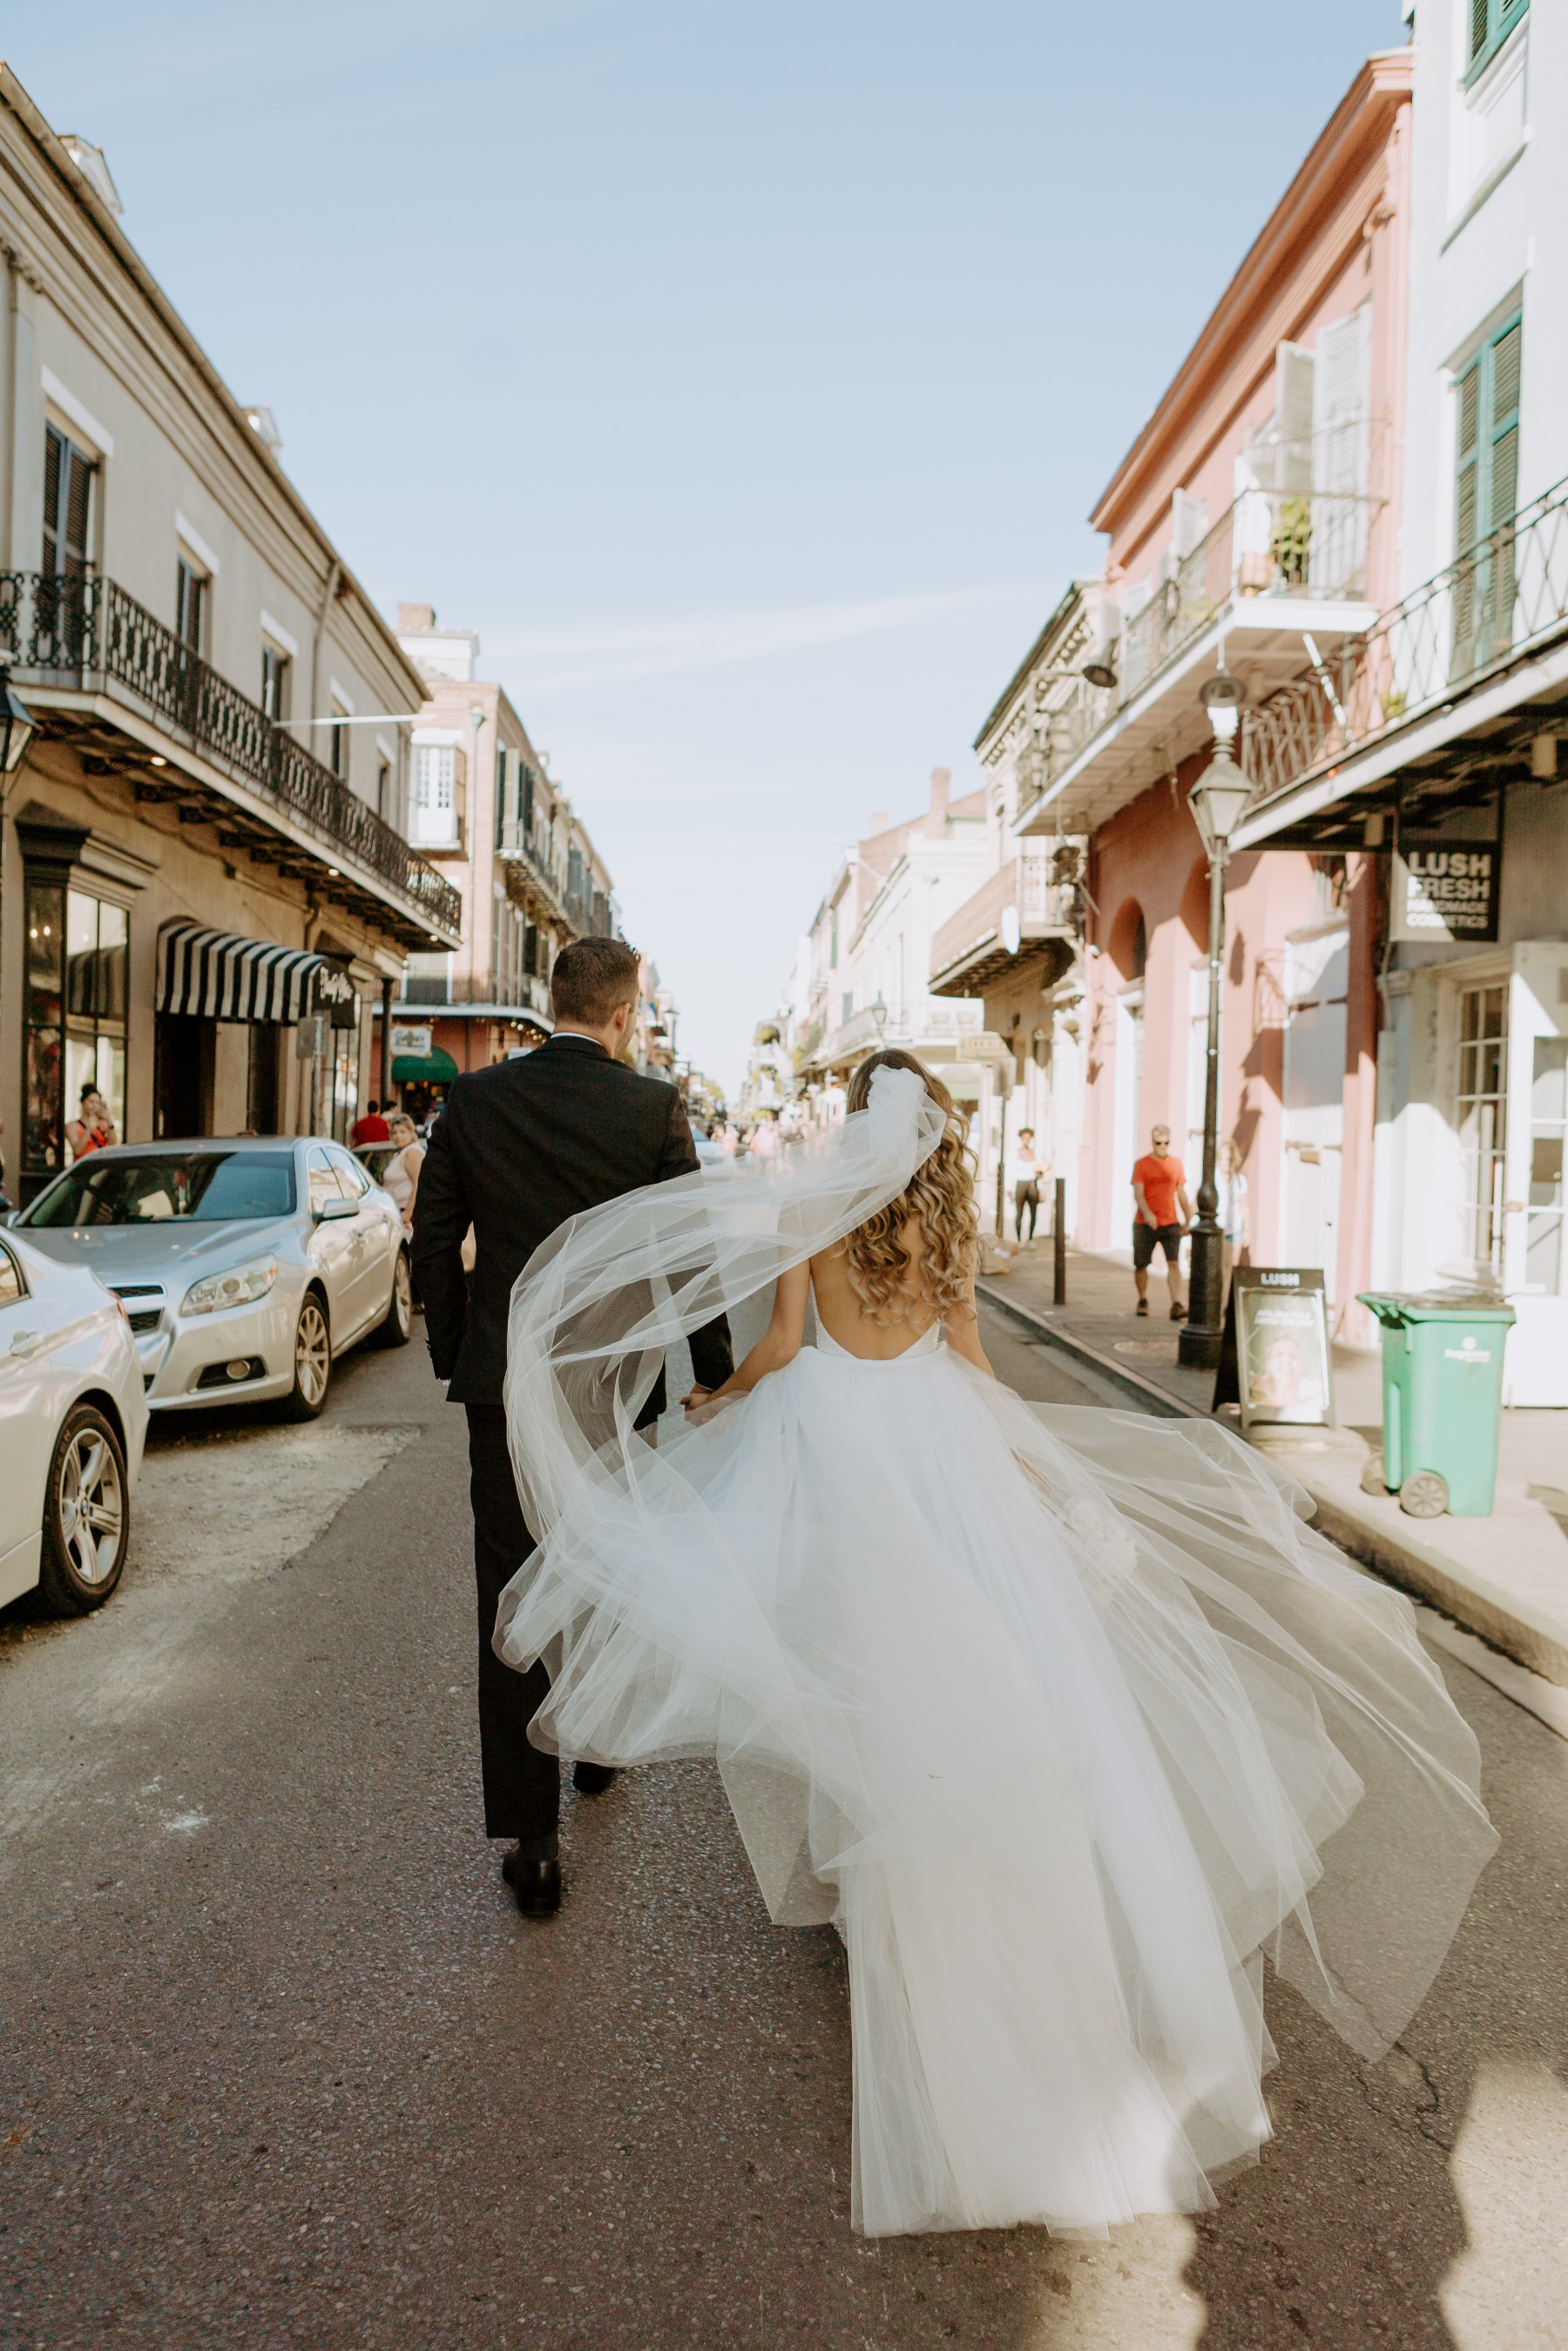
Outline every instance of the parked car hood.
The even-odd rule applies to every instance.
[[[287,1246],[294,1231],[293,1217],[203,1223],[154,1222],[91,1228],[21,1227],[17,1238],[55,1260],[88,1268],[104,1280],[154,1280],[166,1275],[185,1277],[207,1264],[226,1265],[243,1256]]]

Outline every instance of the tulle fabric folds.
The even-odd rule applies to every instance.
[[[1266,2135],[1262,1953],[1365,2055],[1386,2047],[1430,1983],[1494,1840],[1479,1800],[1476,1745],[1418,1642],[1408,1604],[1354,1569],[1301,1520],[1301,1498],[1223,1429],[1121,1413],[1030,1405],[953,1357],[936,1335],[891,1364],[863,1363],[822,1342],[708,1425],[664,1431],[655,1450],[632,1426],[664,1347],[894,1198],[940,1135],[940,1119],[912,1073],[879,1071],[870,1105],[828,1142],[755,1171],[717,1166],[574,1219],[534,1259],[514,1293],[507,1402],[515,1462],[538,1550],[504,1598],[497,1646],[517,1666],[543,1655],[553,1677],[538,1737],[612,1765],[695,1754],[716,1757],[765,1902],[779,1922],[837,1921],[849,1949],[854,2036],[854,2221],[869,2234],[1033,2222],[1092,2232],[1143,2211],[1198,2209],[1213,2201],[1210,2175],[1253,2154]]]

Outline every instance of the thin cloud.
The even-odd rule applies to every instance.
[[[560,691],[624,680],[646,679],[771,659],[871,637],[902,634],[1021,601],[1039,601],[1040,590],[1035,583],[1016,582],[987,588],[738,614],[717,614],[669,622],[570,631],[486,632],[486,654],[524,669],[529,691]]]

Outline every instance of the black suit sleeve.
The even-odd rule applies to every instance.
[[[734,1367],[731,1336],[727,1315],[723,1314],[690,1333],[688,1343],[696,1384],[708,1388],[718,1387],[728,1378]],[[656,1181],[665,1181],[697,1171],[699,1165],[686,1113],[679,1096],[673,1088],[669,1123],[664,1142]]]
[[[449,1381],[455,1372],[467,1314],[467,1284],[462,1262],[462,1246],[472,1220],[472,1210],[452,1142],[450,1108],[437,1121],[430,1135],[415,1196],[413,1223],[413,1264],[424,1311],[427,1342],[436,1377]]]

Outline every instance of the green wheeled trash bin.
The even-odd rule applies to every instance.
[[[1361,1479],[1364,1491],[1397,1494],[1402,1509],[1417,1519],[1491,1514],[1500,1437],[1504,1346],[1515,1313],[1509,1304],[1492,1297],[1438,1292],[1431,1295],[1358,1294],[1381,1325],[1383,1357],[1384,1450],[1368,1460]]]

